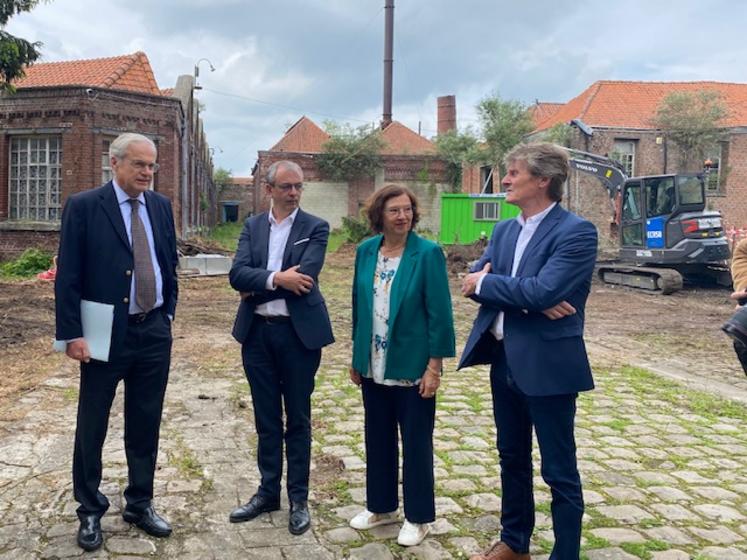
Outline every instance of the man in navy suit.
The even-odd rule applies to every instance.
[[[272,202],[271,210],[247,219],[240,237],[238,249],[230,273],[230,285],[242,295],[232,335],[242,344],[242,360],[251,391],[258,439],[258,465],[261,476],[261,486],[248,503],[230,513],[230,522],[248,521],[262,513],[279,510],[283,461],[283,441],[286,448],[287,470],[287,491],[290,504],[289,531],[293,534],[302,534],[310,527],[311,521],[307,503],[311,448],[311,397],[314,387],[314,377],[320,363],[322,347],[332,343],[334,339],[324,299],[318,287],[318,276],[323,266],[329,231],[328,223],[301,210],[299,204],[303,188],[303,173],[298,165],[289,161],[278,161],[268,169],[266,191]],[[287,421],[283,426],[283,410]]]
[[[78,543],[84,550],[97,550],[103,542],[100,519],[109,507],[109,501],[99,490],[102,473],[102,449],[106,435],[111,405],[120,379],[125,383],[125,449],[128,466],[128,485],[124,492],[126,503],[122,518],[155,536],[165,537],[171,533],[171,526],[152,508],[153,488],[162,407],[168,375],[172,340],[171,325],[177,301],[176,242],[171,204],[166,197],[149,190],[158,167],[156,147],[150,138],[128,132],[114,139],[109,150],[114,179],[101,187],[76,194],[69,198],[63,211],[55,288],[56,304],[56,338],[67,342],[66,355],[80,362],[80,385],[73,465],[73,484],[80,526],[77,537]],[[81,299],[113,305],[113,321],[109,359],[104,362],[92,359],[82,331]]]
[[[517,147],[506,156],[507,174],[502,181],[507,202],[517,205],[523,213],[514,220],[497,223],[485,253],[463,281],[462,293],[481,305],[458,367],[489,363],[494,415],[497,428],[502,482],[501,539],[472,560],[527,560],[535,520],[532,480],[532,427],[536,433],[541,456],[541,475],[552,491],[552,514],[555,543],[550,559],[557,560],[579,559],[583,500],[576,458],[574,427],[577,392],[593,389],[593,381],[583,339],[584,312],[597,252],[597,236],[595,226],[559,206],[569,169],[566,152],[551,144],[530,144]]]

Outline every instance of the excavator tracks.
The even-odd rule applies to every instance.
[[[621,285],[665,295],[671,294],[681,289],[683,285],[683,276],[675,270],[665,268],[643,267],[606,264],[598,266],[597,270],[600,279],[606,283]]]

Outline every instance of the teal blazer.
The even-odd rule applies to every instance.
[[[450,294],[444,256],[441,247],[410,232],[392,285],[390,299],[388,343],[385,368],[385,379],[415,380],[421,377],[425,370],[430,357],[455,357],[455,338]],[[353,368],[364,376],[369,376],[370,357],[373,322],[373,284],[377,258],[383,235],[378,235],[361,243],[357,250],[352,295],[353,319]]]

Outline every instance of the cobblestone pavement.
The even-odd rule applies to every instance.
[[[75,545],[76,522],[70,475],[78,376],[72,364],[63,358],[44,384],[21,397],[0,421],[0,560],[82,557],[109,559],[162,558],[210,559],[317,559],[462,558],[488,544],[499,532],[500,488],[487,372],[483,367],[446,373],[439,395],[436,434],[437,520],[424,544],[406,550],[396,544],[397,524],[362,533],[348,528],[347,522],[365,503],[361,395],[346,377],[350,354],[348,289],[350,280],[349,260],[329,264],[323,281],[339,342],[325,351],[314,397],[314,442],[311,504],[314,526],[305,536],[293,537],[287,531],[287,508],[244,524],[228,524],[228,511],[251,496],[257,485],[251,403],[241,367],[238,347],[228,335],[235,297],[218,279],[185,281],[177,324],[174,357],[163,423],[155,505],[175,526],[170,539],[154,539],[125,524],[120,517],[126,472],[122,441],[121,395],[117,397],[105,451],[104,492],[113,504],[103,521],[106,543],[101,551],[85,554]],[[588,560],[656,559],[747,559],[747,410],[742,402],[695,390],[639,367],[646,360],[627,355],[618,362],[590,341],[598,388],[580,397],[577,436],[586,503],[583,553]],[[552,543],[548,489],[541,480],[537,456],[537,527],[532,544],[533,558],[546,558]],[[473,304],[454,297],[460,346],[476,310]],[[698,373],[669,366],[673,373],[693,382]],[[737,387],[729,395],[744,400],[747,392]]]

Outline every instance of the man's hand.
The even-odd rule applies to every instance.
[[[463,296],[468,297],[474,294],[478,283],[481,278],[491,270],[491,265],[488,261],[485,265],[482,270],[468,274],[463,280],[462,285],[461,292]]]
[[[742,290],[744,291],[737,291],[733,292],[730,296],[730,299],[734,300],[738,302],[739,300],[747,300],[747,290]],[[741,306],[737,303],[737,308]]]
[[[572,305],[565,301],[563,301],[558,304],[550,308],[543,310],[542,313],[547,317],[552,320],[557,320],[576,313],[576,309]]]
[[[298,272],[300,264],[283,271],[276,272],[273,279],[273,283],[298,295],[303,295],[309,293],[313,285],[313,279],[309,276]]]
[[[87,363],[90,361],[90,353],[88,345],[84,338],[80,338],[69,341],[67,344],[66,351],[66,355],[72,359]]]
[[[351,367],[349,369],[349,374],[351,382],[359,387],[362,383],[362,376],[358,371]]]

